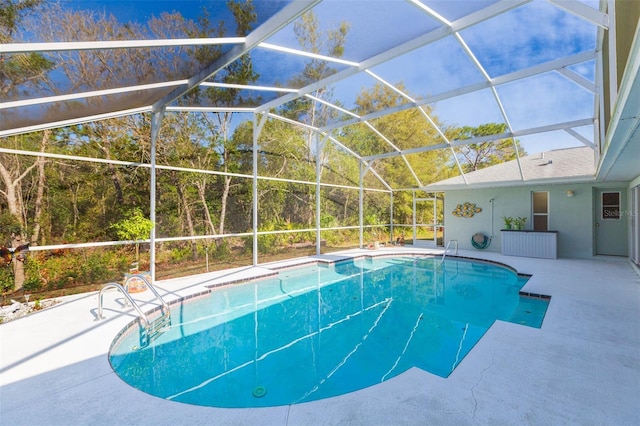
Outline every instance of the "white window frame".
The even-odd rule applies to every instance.
[[[535,231],[535,216],[546,216],[546,229],[540,230],[539,231],[549,231],[550,203],[549,191],[531,191],[531,208],[532,222],[531,229]],[[534,194],[542,193],[546,194],[546,213],[536,213],[534,206]]]
[[[621,210],[622,204],[622,195],[620,191],[610,191],[602,190],[600,194],[600,216],[601,220],[605,220],[609,221],[614,220],[618,220],[618,221],[622,219],[622,214]],[[604,194],[610,194],[613,193],[618,193],[618,205],[605,205],[604,202]],[[617,206],[617,211],[618,213],[617,217],[609,216],[605,217],[604,213],[605,207],[613,207]]]

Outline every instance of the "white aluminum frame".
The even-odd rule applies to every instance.
[[[502,0],[455,21],[448,20],[418,0],[408,0],[416,9],[441,23],[440,27],[361,62],[355,62],[276,45],[265,41],[297,18],[317,5],[321,0],[293,1],[246,37],[39,43],[11,43],[0,45],[0,54],[43,52],[229,44],[233,46],[215,62],[198,71],[188,79],[76,93],[0,103],[0,110],[20,107],[175,86],[174,90],[151,105],[90,116],[1,130],[1,137],[129,115],[152,112],[151,159],[149,164],[61,155],[0,148],[0,152],[120,165],[149,167],[151,171],[151,219],[155,224],[156,170],[167,169],[242,177],[253,179],[253,233],[216,235],[215,238],[253,235],[253,264],[258,265],[258,235],[299,231],[258,232],[258,181],[264,179],[316,185],[316,252],[320,254],[320,232],[324,230],[353,229],[354,227],[320,228],[320,187],[329,186],[357,189],[359,193],[359,216],[360,246],[363,247],[363,191],[389,192],[390,196],[390,228],[393,239],[393,195],[395,190],[372,167],[377,160],[401,156],[418,189],[423,185],[405,156],[438,149],[450,149],[465,184],[467,180],[453,148],[457,146],[509,138],[514,139],[520,136],[562,130],[599,153],[604,139],[604,122],[598,122],[599,114],[604,111],[602,54],[599,48],[605,31],[609,31],[610,53],[614,59],[609,66],[611,103],[613,107],[617,91],[615,67],[615,28],[609,25],[615,12],[613,0],[603,0],[601,8],[606,7],[606,11],[597,11],[576,0],[548,0],[553,5],[563,9],[597,26],[599,34],[596,49],[562,58],[494,78],[490,77],[462,37],[461,31],[526,4],[531,0]],[[170,111],[195,112],[248,112],[253,114],[254,137],[253,144],[253,169],[251,175],[226,173],[208,170],[197,170],[156,164],[155,147],[163,115]],[[370,70],[375,66],[452,35],[485,80],[417,101]],[[555,72],[595,94],[593,117],[514,131],[497,91],[498,86],[551,71]],[[322,80],[299,89],[280,87],[224,84],[206,81],[255,47],[340,64],[346,68]],[[308,182],[259,176],[257,165],[259,135],[269,117],[312,130],[316,139],[316,182]],[[509,130],[503,134],[457,141],[449,140],[422,106],[489,88]],[[407,104],[360,116],[344,108],[312,95],[315,91],[361,72],[365,73],[409,100]],[[373,119],[416,107],[444,141],[440,144],[404,150],[369,122]],[[185,107],[171,105],[175,100],[197,86],[286,93],[258,107],[253,108],[201,107]],[[358,188],[321,183],[319,156],[328,142],[356,158],[360,165]],[[317,128],[276,115],[274,109],[302,96],[312,99],[351,117],[347,120]],[[362,122],[390,147],[393,151],[369,156],[361,156],[347,147],[332,133],[334,129]],[[596,81],[592,82],[572,71],[567,67],[596,59]],[[154,228],[150,236],[152,262],[151,279],[155,281],[155,242],[207,238],[212,236],[184,237],[157,239]],[[372,172],[386,189],[364,188],[364,178],[368,172]],[[593,142],[578,133],[575,128],[594,124],[594,138]],[[98,243],[76,244],[48,247],[67,248],[123,244],[127,242]],[[521,180],[527,179],[520,166],[520,155],[516,152]],[[414,191],[414,239],[415,235],[415,188],[407,188]],[[32,250],[45,250],[44,246]]]

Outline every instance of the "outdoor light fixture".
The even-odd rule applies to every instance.
[[[566,192],[566,196],[569,197],[569,198],[574,196],[574,192],[573,190],[569,190]]]

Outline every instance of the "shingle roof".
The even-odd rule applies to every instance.
[[[520,162],[522,169],[522,176],[520,173],[517,159],[465,174],[466,181],[460,176],[440,181],[426,186],[426,190],[434,190],[457,189],[474,187],[511,186],[526,185],[541,181],[548,183],[569,181],[590,181],[595,179],[595,151],[589,147],[578,147],[565,149],[553,150],[520,158]]]

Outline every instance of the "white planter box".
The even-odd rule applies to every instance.
[[[557,259],[557,231],[529,231],[501,230],[501,239],[502,255]]]

